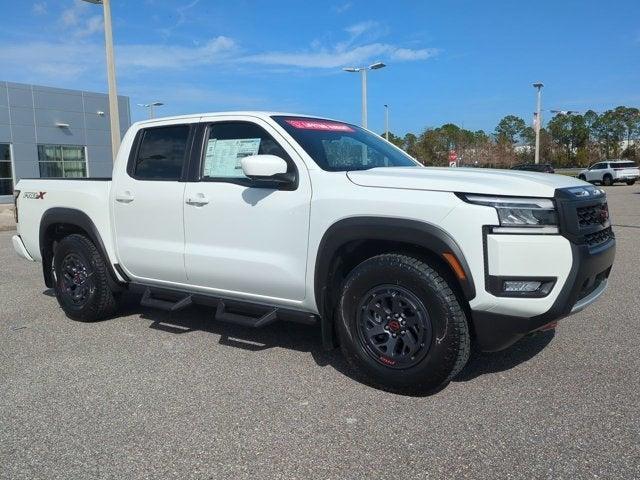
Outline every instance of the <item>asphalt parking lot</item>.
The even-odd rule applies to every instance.
[[[121,317],[93,324],[77,323],[66,318],[42,283],[40,266],[16,258],[10,245],[11,231],[0,235],[0,479],[158,478],[555,478],[640,478],[640,297],[640,186],[607,188],[619,248],[608,292],[598,304],[561,322],[556,331],[528,337],[505,352],[475,355],[457,379],[441,393],[425,398],[404,397],[372,389],[351,378],[338,352],[323,352],[317,328],[281,323],[258,331],[212,322],[213,311],[193,308],[174,315],[140,308],[132,297]]]

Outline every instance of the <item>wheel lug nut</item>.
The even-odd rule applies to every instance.
[[[393,338],[396,338],[397,336],[394,332],[392,335]]]

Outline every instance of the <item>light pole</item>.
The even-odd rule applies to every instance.
[[[540,142],[540,130],[542,121],[541,116],[541,90],[544,86],[542,82],[533,83],[533,87],[537,89],[537,102],[536,115],[535,132],[536,136],[535,143],[535,164],[539,164]]]
[[[153,119],[155,116],[155,107],[164,105],[164,103],[157,101],[145,104],[137,104],[138,106],[143,107],[148,109],[148,113],[149,119]]]
[[[347,67],[343,68],[344,71],[352,73],[361,73],[362,87],[362,119],[361,123],[363,128],[367,128],[367,70],[375,70],[383,68],[387,65],[381,62],[376,62],[368,66],[358,67]]]
[[[112,22],[111,17],[110,0],[83,0],[89,3],[98,4],[103,4],[106,57],[107,65],[108,91],[112,153],[115,161],[120,144],[120,132],[118,103],[113,45]]]
[[[388,104],[384,104],[385,110],[385,138],[388,142],[389,138],[389,108]]]

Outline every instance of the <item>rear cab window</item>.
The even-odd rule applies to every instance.
[[[138,134],[135,147],[127,169],[130,176],[139,180],[177,181],[181,179],[187,155],[191,126],[182,124],[147,128],[141,130]]]

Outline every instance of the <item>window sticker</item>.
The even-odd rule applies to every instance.
[[[327,121],[307,120],[300,120],[286,120],[286,122],[295,128],[299,129],[314,130],[328,131],[351,132],[356,131],[348,125],[345,124]]]
[[[213,138],[208,140],[206,152],[203,176],[208,177],[244,177],[241,164],[241,159],[247,156],[256,155],[260,147],[261,138],[237,139],[228,139],[222,140]]]

